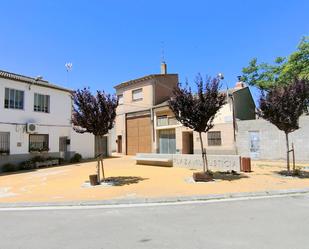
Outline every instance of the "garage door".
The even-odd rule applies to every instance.
[[[151,121],[150,116],[144,116],[142,117],[137,117],[127,118],[127,154],[130,155],[134,155],[137,153],[150,153],[151,151]]]

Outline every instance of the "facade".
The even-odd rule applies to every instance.
[[[82,154],[83,157],[94,157],[95,151],[95,138],[90,134],[78,134],[74,132],[71,125],[72,101],[71,90],[54,85],[40,78],[32,78],[3,71],[0,71],[0,166],[8,162],[20,162],[37,155],[46,155],[58,157],[68,158],[76,152]],[[105,144],[108,143],[106,138]]]
[[[242,86],[238,86],[227,91],[227,102],[218,113],[214,120],[214,127],[207,133],[202,134],[204,145],[208,154],[215,155],[237,155],[236,138],[236,120],[248,120],[255,119],[255,105],[248,87]],[[155,140],[153,152],[157,153],[172,154],[201,154],[201,150],[199,134],[181,125],[175,118],[173,113],[168,106],[168,102],[165,102],[154,107],[154,114]]]
[[[284,132],[279,130],[276,126],[265,120],[261,119],[256,119],[258,120],[237,121],[237,146],[239,155],[259,160],[286,160],[286,141]],[[309,116],[305,115],[300,118],[299,125],[300,129],[290,133],[289,137],[290,147],[293,142],[295,150],[295,158],[297,162],[309,162],[309,143],[307,142],[309,139]]]
[[[119,99],[119,105],[117,109],[116,126],[115,130],[117,145],[117,152],[122,154],[133,155],[137,153],[185,154],[201,153],[200,144],[198,133],[194,132],[178,123],[168,105],[168,101],[172,95],[173,88],[177,86],[178,80],[178,74],[167,74],[165,64],[163,64],[163,69],[160,74],[147,76],[119,84],[115,87],[117,95]],[[244,120],[255,119],[255,105],[248,87],[245,87],[243,83],[239,82],[235,88],[228,91],[228,99],[227,103],[220,111],[214,121],[215,127],[203,137],[206,149],[209,154],[236,154],[235,129],[235,120],[238,119]]]
[[[153,151],[153,145],[155,142],[153,119],[153,108],[158,104],[168,100],[172,93],[172,91],[178,82],[178,74],[167,74],[163,64],[163,70],[162,74],[156,74],[150,75],[137,79],[125,82],[115,86],[117,96],[119,100],[119,104],[117,108],[117,112],[115,129],[115,133],[117,144],[117,152],[123,154],[134,155],[140,152],[149,153]]]

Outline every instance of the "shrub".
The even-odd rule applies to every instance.
[[[16,165],[9,163],[7,163],[3,165],[2,168],[2,172],[13,172],[19,170],[19,169]]]
[[[30,160],[25,161],[20,163],[20,168],[26,170],[34,169],[35,168],[35,164]]]
[[[77,153],[74,154],[74,155],[70,160],[71,163],[77,163],[81,161],[82,159],[82,158],[81,154]]]

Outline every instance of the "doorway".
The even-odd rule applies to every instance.
[[[159,153],[162,154],[175,154],[176,152],[176,142],[175,129],[170,129],[168,130],[160,130],[159,133]]]
[[[66,159],[66,155],[68,150],[68,137],[64,136],[63,137],[59,137],[59,148],[60,158]]]
[[[117,140],[117,151],[118,153],[122,153],[122,136],[120,135],[118,135]]]
[[[107,141],[107,137],[105,136],[95,136],[95,157],[96,157],[101,154],[104,156],[102,157],[107,157],[108,155]]]
[[[193,154],[194,149],[193,144],[193,132],[183,132],[182,135],[182,154]]]

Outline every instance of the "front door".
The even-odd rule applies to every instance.
[[[118,153],[122,153],[122,137],[120,134],[117,138],[117,148],[118,146],[117,151]]]
[[[67,150],[68,152],[67,143],[68,137],[64,136],[66,137],[59,137],[59,148],[60,156],[61,158],[65,158],[66,154]]]
[[[107,157],[108,153],[106,152],[108,151],[107,148],[107,137],[105,136],[95,136],[95,157],[100,156],[98,155],[103,155],[103,157]]]
[[[167,130],[160,130],[159,133],[159,152],[162,154],[175,154],[176,152],[176,142],[175,131],[174,129],[171,129]]]
[[[260,135],[259,131],[249,131],[250,143],[250,157],[255,159],[259,158],[260,152]]]

